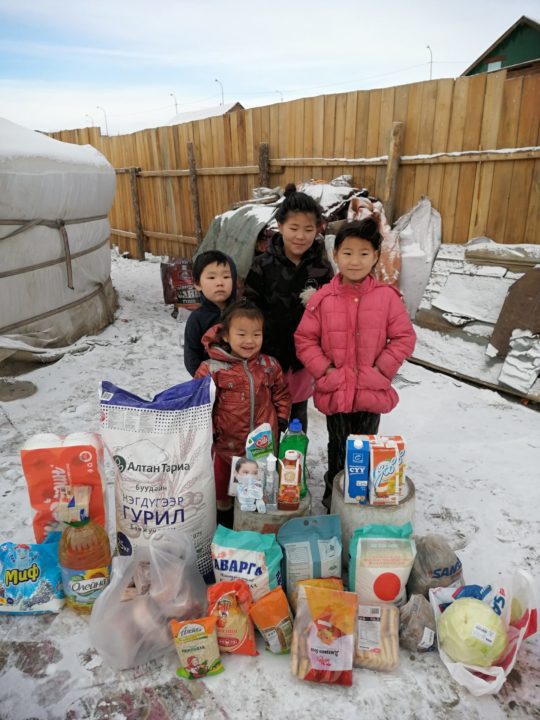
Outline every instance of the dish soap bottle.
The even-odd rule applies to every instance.
[[[64,591],[67,605],[80,612],[90,612],[96,598],[109,583],[111,559],[109,539],[105,529],[91,519],[88,512],[91,488],[84,486],[75,486],[72,491],[72,495],[60,500],[59,517],[66,525],[59,542],[59,563],[61,567]]]
[[[276,468],[277,458],[271,454],[266,457],[266,467],[265,476],[264,495],[267,512],[276,512],[278,509],[278,489],[279,481]]]
[[[296,450],[301,456],[301,463],[302,469],[300,487],[300,498],[306,497],[307,490],[306,467],[306,459],[309,440],[307,436],[303,431],[301,421],[297,418],[293,418],[289,424],[289,426],[283,435],[279,447],[279,458],[283,459],[287,450]]]

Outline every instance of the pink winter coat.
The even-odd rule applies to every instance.
[[[386,413],[394,408],[399,398],[390,382],[406,358],[413,353],[416,337],[399,291],[389,285],[380,282],[370,275],[358,284],[343,284],[339,274],[310,298],[302,319],[295,334],[297,356],[315,379],[314,404],[325,415],[363,411]],[[330,374],[324,375],[331,364],[336,368]]]

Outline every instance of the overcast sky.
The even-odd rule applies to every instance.
[[[347,2],[324,0],[228,0],[91,0],[0,0],[0,115],[25,126],[45,131],[99,125],[105,133],[105,115],[111,135],[164,124],[178,112],[186,112],[220,104],[222,84],[226,103],[239,100],[246,108],[309,96],[409,83],[429,79],[431,46],[433,78],[458,76],[523,14],[539,20],[539,0],[446,0]]]

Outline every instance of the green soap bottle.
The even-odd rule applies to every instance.
[[[301,454],[302,458],[302,472],[300,486],[300,498],[306,497],[307,491],[306,460],[309,440],[305,432],[303,432],[301,421],[296,417],[290,421],[289,426],[282,436],[279,448],[279,459],[283,459],[287,450],[295,450]]]

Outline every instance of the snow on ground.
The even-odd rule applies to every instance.
[[[282,718],[311,719],[319,713],[327,720],[356,718],[413,720],[498,719],[540,717],[540,637],[526,640],[513,672],[499,695],[475,698],[452,680],[436,654],[413,655],[401,650],[401,668],[389,674],[355,669],[352,689],[304,683],[291,677],[288,657],[272,657],[261,648],[259,657],[225,656],[225,673],[204,681],[184,682],[175,677],[175,654],[131,671],[115,672],[107,668],[89,644],[86,619],[66,609],[56,616],[0,616],[0,719],[31,719],[167,720]],[[409,445],[409,474],[416,486],[416,533],[442,533],[459,553],[467,581],[478,583],[496,582],[519,566],[539,575],[539,474],[540,414],[512,400],[407,363],[395,382],[402,401],[381,423],[381,432],[405,435]],[[67,355],[54,364],[42,366],[17,378],[34,382],[39,391],[31,397],[0,404],[0,498],[0,540],[33,541],[29,503],[17,452],[27,437],[38,432],[65,433],[98,429],[98,383],[103,378],[147,398],[187,378],[178,341],[184,327],[163,304],[158,257],[144,263],[119,258],[113,251],[113,282],[119,294],[120,306],[114,323],[85,354]],[[311,407],[309,464],[314,492],[314,513],[319,513],[325,457],[326,433],[324,418]]]

